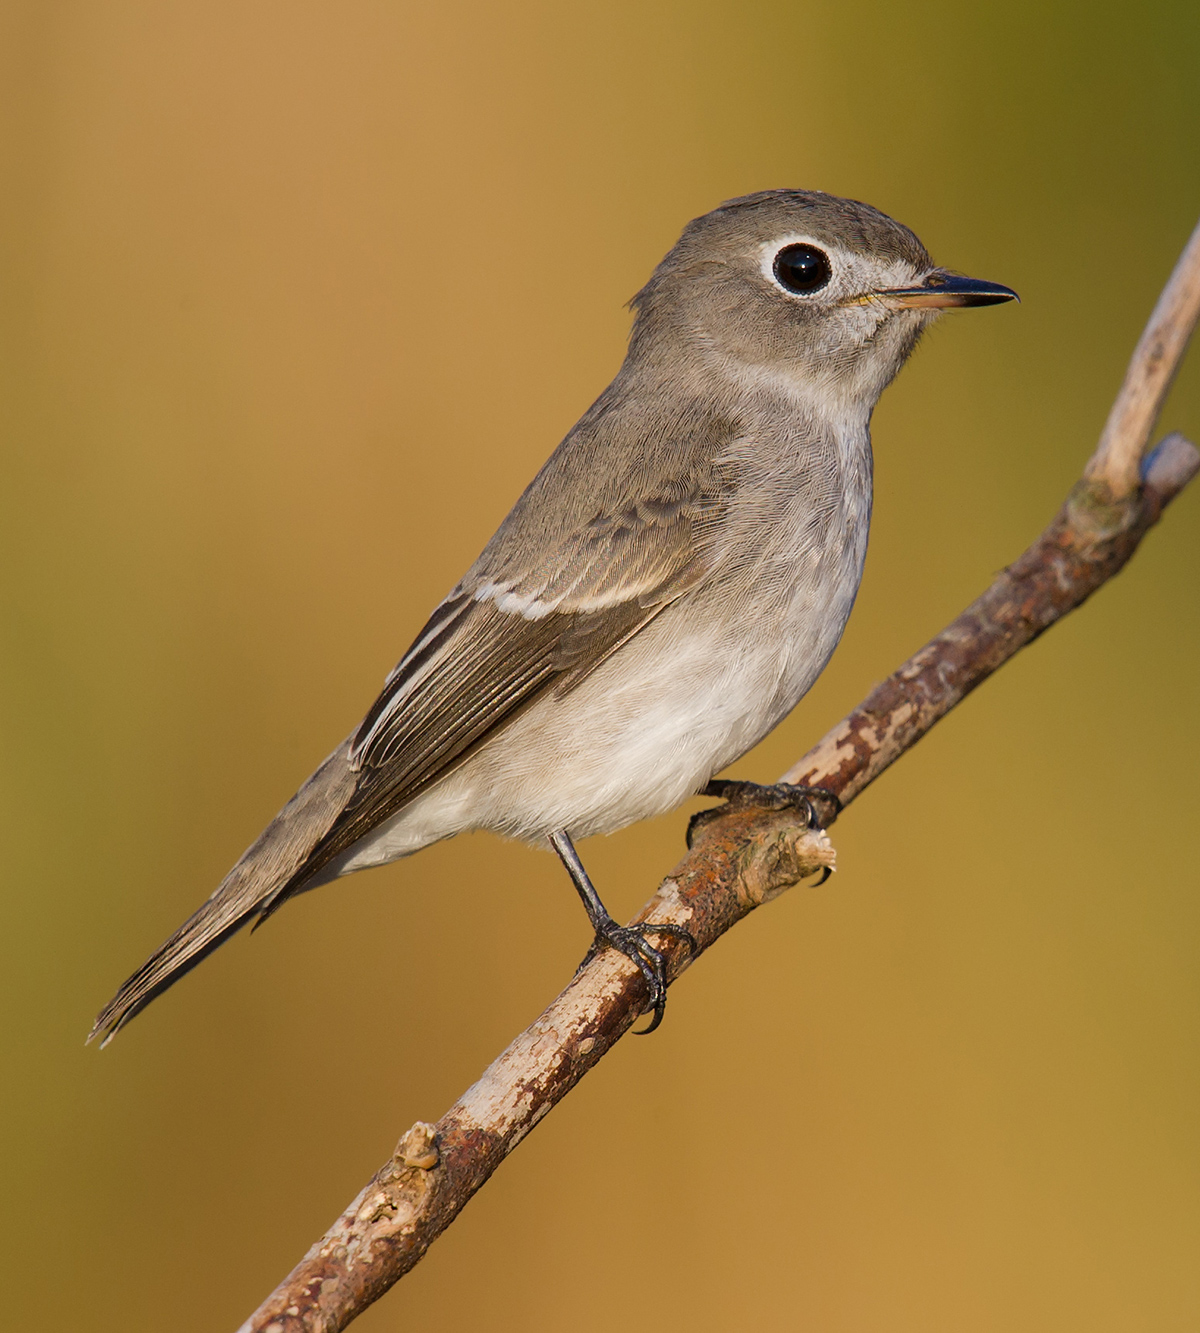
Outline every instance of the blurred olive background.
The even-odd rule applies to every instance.
[[[620,364],[631,296],[688,219],[734,194],[789,184],[864,198],[914,227],[941,263],[1019,288],[1024,304],[943,319],[876,413],[877,517],[863,593],[843,646],[809,700],[735,771],[769,781],[961,607],[1049,520],[1092,448],[1141,326],[1200,209],[1200,12],[1194,4],[679,2],[113,3],[7,3],[0,12],[5,118],[2,663],[4,1308],[12,1329],[232,1329],[291,1267],[416,1118],[435,1119],[566,980],[588,943],[583,911],[551,857],[480,835],[320,891],[219,952],[100,1053],[81,1044],[94,1014],[123,978],[192,910],[309,771],[359,719],[388,670],[550,450]],[[412,1276],[362,1319],[363,1330],[804,1329],[823,1333],[1192,1330],[1200,1323],[1200,919],[1197,867],[1200,485],[1180,499],[1122,577],[973,696],[836,826],[841,873],[755,914],[683,980],[654,1038],[624,1043],[521,1148]],[[595,878],[617,914],[632,912],[683,850],[682,813],[583,846]],[[1200,434],[1200,358],[1191,358],[1162,424]]]

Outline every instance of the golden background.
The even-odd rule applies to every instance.
[[[196,906],[309,771],[356,722],[426,614],[471,560],[535,469],[619,365],[631,297],[687,220],[733,194],[788,184],[865,198],[913,227],[943,264],[1018,288],[1024,304],[945,318],[876,413],[877,515],[864,589],[843,646],[811,697],[736,772],[770,780],[1014,558],[1049,518],[1089,455],[1143,320],[1200,210],[1200,12],[1194,4],[729,3],[141,3],[7,3],[0,12],[5,122],[2,666],[4,1326],[40,1330],[232,1329],[289,1269],[416,1118],[435,1119],[567,979],[589,941],[580,905],[551,857],[480,835],[320,891],[219,952],[100,1053],[81,1044],[94,1014],[128,972]],[[361,1321],[365,1330],[818,1330],[822,1333],[1171,1333],[1200,1325],[1200,1029],[1198,484],[1178,502],[1124,575],[961,707],[836,826],[841,872],[820,891],[797,890],[741,926],[675,989],[660,1033],[623,1044],[520,1149],[414,1274]],[[683,849],[682,812],[582,848],[616,914],[631,913]],[[1163,424],[1200,434],[1200,359],[1191,358]]]

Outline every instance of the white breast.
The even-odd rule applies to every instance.
[[[674,807],[756,743],[791,710],[820,674],[840,638],[859,586],[866,548],[871,502],[870,444],[865,422],[828,437],[831,474],[814,513],[813,495],[772,487],[774,510],[737,514],[726,575],[680,600],[567,696],[546,695],[457,770],[345,854],[333,872],[344,873],[397,858],[458,832],[481,827],[538,843],[560,828],[577,837],[613,830]],[[778,467],[796,466],[781,454]]]

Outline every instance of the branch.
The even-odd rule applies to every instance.
[[[1137,347],[1096,453],[1051,525],[968,609],[899,669],[783,776],[784,781],[828,788],[847,805],[986,677],[1122,569],[1167,504],[1200,469],[1200,453],[1179,435],[1170,435],[1144,460],[1145,445],[1200,311],[1200,227],[1196,228]],[[588,958],[563,992],[434,1126],[418,1122],[402,1138],[395,1153],[238,1333],[336,1333],[412,1268],[521,1139],[560,1101],[638,1019],[648,999],[640,970],[622,955],[608,949]],[[700,828],[694,845],[635,919],[684,926],[696,940],[695,952],[670,935],[659,942],[672,982],[737,921],[810,874],[833,865],[833,851],[823,830],[810,830],[795,810],[728,808]]]
[[[1200,223],[1191,236],[1164,289],[1137,346],[1095,452],[1084,474],[1094,480],[1106,479],[1114,496],[1121,499],[1134,493],[1138,485],[1140,461],[1200,314]]]

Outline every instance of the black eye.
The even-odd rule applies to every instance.
[[[810,294],[821,289],[830,281],[832,270],[828,256],[821,250],[807,244],[796,244],[785,247],[776,255],[773,268],[776,279],[786,290],[798,294]]]

